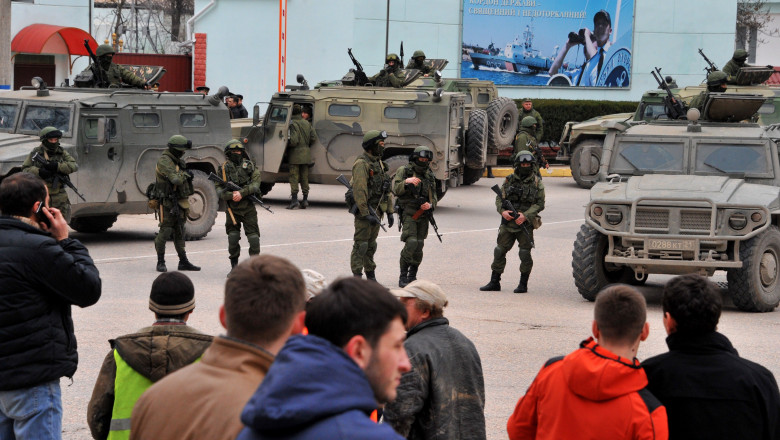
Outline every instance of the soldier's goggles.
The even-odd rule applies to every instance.
[[[421,151],[415,154],[421,159],[425,159],[429,160],[429,161],[433,159],[433,153],[430,151]]]
[[[372,145],[376,142],[381,140],[384,141],[388,136],[386,132],[387,131],[381,131],[380,134],[373,138],[369,139],[366,143],[368,145]]]

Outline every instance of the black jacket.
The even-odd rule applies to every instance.
[[[243,118],[247,118],[248,116],[248,111],[243,104],[236,106],[232,108],[230,108],[230,115],[231,113],[230,119]]]
[[[485,400],[483,375],[480,357],[473,343],[456,329],[450,327],[447,319],[442,317],[422,322],[409,330],[405,344],[413,369],[403,375],[394,401],[386,405],[384,412],[384,420],[401,435],[410,439],[421,439],[484,440],[486,436],[484,409]]]
[[[3,216],[0,223],[0,391],[22,389],[64,377],[72,377],[76,370],[78,359],[76,342],[70,308],[72,304],[85,307],[96,303],[101,295],[101,282],[98,271],[84,246],[76,239],[65,239],[58,242],[47,233],[16,218]]]
[[[642,362],[649,381],[648,389],[665,405],[668,415],[670,439],[753,439],[780,439],[780,396],[777,383],[771,372],[762,366],[740,357],[729,341],[724,335],[714,332],[702,335],[682,334],[678,332],[667,336],[669,352],[653,357]]]

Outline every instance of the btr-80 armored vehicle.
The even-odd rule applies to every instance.
[[[592,302],[602,287],[615,282],[643,283],[649,274],[674,274],[695,273],[710,276],[717,270],[727,270],[728,289],[735,305],[745,311],[765,312],[773,310],[780,301],[780,168],[777,145],[769,130],[755,123],[717,122],[711,121],[741,121],[751,117],[764,102],[763,96],[725,94],[711,94],[703,113],[710,121],[697,121],[698,110],[688,110],[688,120],[668,120],[628,124],[616,122],[609,123],[600,165],[585,213],[585,221],[574,243],[572,267],[575,283],[581,295]]]
[[[61,144],[77,161],[79,168],[71,177],[72,182],[86,198],[85,202],[68,190],[72,206],[70,226],[79,232],[101,232],[110,228],[120,214],[149,214],[145,190],[155,178],[155,166],[171,135],[181,134],[193,141],[193,147],[183,157],[192,173],[195,192],[190,198],[189,218],[185,227],[185,238],[198,239],[204,237],[214,224],[219,203],[214,186],[206,176],[224,162],[223,145],[232,137],[228,112],[219,95],[209,97],[191,93],[161,93],[123,89],[58,88],[39,90],[27,87],[20,90],[0,94],[0,179],[20,171],[23,162],[33,148],[40,144],[38,133],[44,127],[53,126],[63,132]]]

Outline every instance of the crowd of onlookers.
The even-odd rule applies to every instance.
[[[328,285],[321,275],[273,255],[259,255],[239,263],[227,278],[219,318],[226,334],[212,337],[186,325],[196,303],[194,284],[181,272],[163,272],[152,282],[148,307],[155,316],[149,327],[112,339],[89,402],[87,423],[94,439],[485,439],[485,391],[481,361],[475,345],[443,316],[449,299],[440,286],[420,279],[392,291],[373,281],[353,277],[338,279]],[[613,285],[598,293],[591,335],[573,353],[547,360],[506,423],[509,439],[780,439],[780,396],[775,378],[766,368],[740,357],[727,338],[717,331],[722,305],[719,290],[705,277],[683,274],[664,286],[662,309],[669,351],[639,363],[636,352],[649,335],[645,298],[631,286]],[[77,353],[70,306],[86,307],[96,303],[102,293],[100,276],[85,246],[70,237],[60,210],[48,207],[47,186],[35,175],[19,173],[2,180],[0,190],[0,439],[61,439],[62,410],[59,378],[73,376],[77,365]]]

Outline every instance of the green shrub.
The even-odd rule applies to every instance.
[[[544,128],[543,139],[539,139],[539,142],[553,142],[557,143],[560,139],[564,125],[569,121],[583,121],[594,117],[617,113],[635,112],[639,102],[631,101],[607,101],[585,100],[551,99],[533,99],[533,108],[540,112],[544,120]],[[518,107],[522,112],[522,100],[515,100]]]

